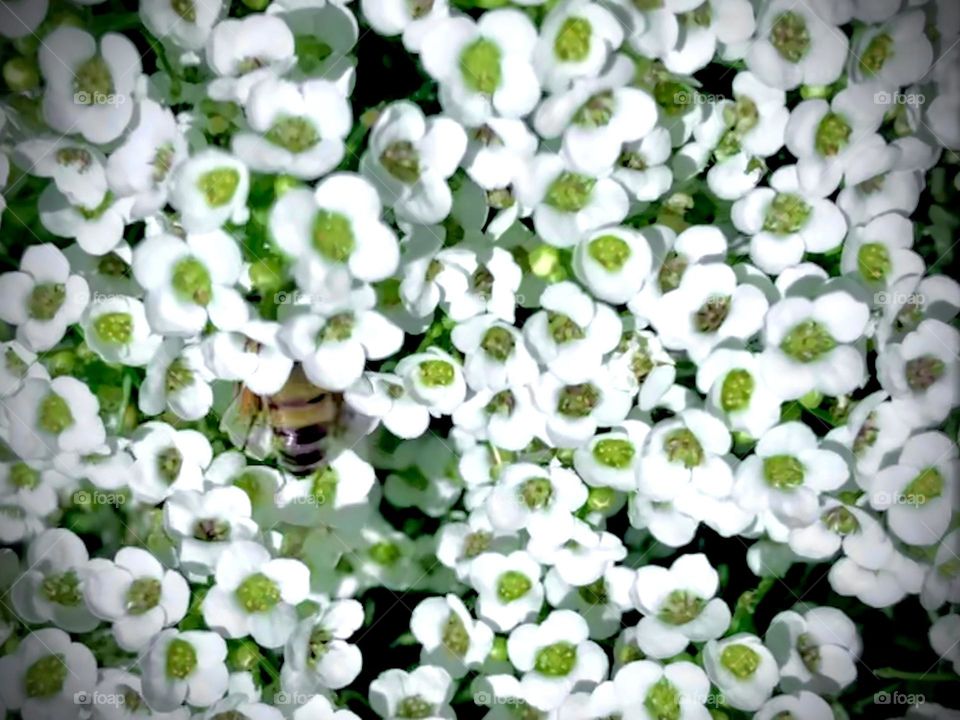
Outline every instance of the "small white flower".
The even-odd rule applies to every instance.
[[[142,694],[150,708],[158,712],[170,712],[178,708],[185,702],[200,708],[208,707],[218,701],[227,691],[229,675],[226,665],[227,647],[225,641],[217,633],[206,631],[189,631],[181,632],[171,628],[163,631],[157,636],[149,651],[141,660],[142,672]]]
[[[167,40],[185,50],[197,51],[203,48],[210,33],[219,16],[222,6],[221,0],[145,0],[139,7],[140,17],[146,27],[155,37]]]
[[[494,639],[493,631],[482,621],[474,620],[460,598],[452,593],[443,597],[433,597],[425,599],[414,608],[410,621],[411,631],[422,646],[420,661],[422,665],[434,665],[444,668],[454,679],[459,679],[485,661],[490,653]]]
[[[511,186],[523,171],[524,166],[531,160],[536,153],[538,142],[536,137],[530,130],[524,121],[512,118],[490,117],[484,124],[469,130],[467,149],[461,164],[466,172],[474,182],[487,191],[499,190]]]
[[[178,430],[163,422],[150,421],[140,425],[134,434],[129,448],[136,460],[137,470],[129,485],[137,501],[154,504],[159,504],[177,490],[200,490],[203,485],[203,471],[212,461],[212,449],[208,440],[200,431],[188,429]]]
[[[788,692],[803,690],[827,694],[837,694],[856,680],[858,659],[862,646],[856,625],[840,610],[830,607],[813,607],[801,613],[791,610],[778,613],[771,621],[764,641],[774,655],[780,668],[780,684],[782,689]]]
[[[29,378],[48,379],[49,375],[45,367],[38,360],[37,355],[26,348],[19,342],[12,340],[0,344],[0,352],[2,356],[0,363],[0,398],[6,398],[16,393],[22,386],[24,381]]]
[[[960,546],[960,531],[955,530],[946,535],[937,548],[931,569],[927,572],[920,598],[922,606],[928,610],[937,610],[946,602],[954,603],[960,595],[960,564],[956,560]]]
[[[540,581],[542,566],[525,551],[516,551],[506,555],[485,551],[474,559],[469,569],[469,583],[478,594],[477,613],[480,618],[489,622],[496,631],[507,631],[521,623],[533,619],[542,606],[544,598],[544,589]]]
[[[111,194],[106,194],[99,205],[91,207],[75,206],[53,185],[48,185],[41,194],[37,204],[41,223],[47,231],[59,237],[74,239],[83,250],[92,255],[103,255],[114,249],[122,240],[126,224],[130,221],[135,198],[116,198]]]
[[[960,668],[960,654],[957,650],[955,640],[960,629],[960,614],[950,614],[940,618],[932,624],[928,632],[928,637],[932,648],[942,659],[950,662],[955,672]]]
[[[710,715],[704,705],[709,696],[710,682],[701,668],[693,663],[681,660],[662,666],[656,662],[648,660],[626,662],[616,673],[612,681],[605,682],[593,689],[588,704],[589,718],[621,714],[626,717],[631,713],[639,713],[639,717],[653,718],[676,715],[677,720],[706,720]]]
[[[110,363],[120,363],[130,366],[143,366],[149,362],[160,345],[162,338],[152,332],[142,303],[134,298],[120,296],[96,301],[87,306],[81,322],[85,335],[85,341],[101,358]]]
[[[628,567],[610,565],[601,578],[587,585],[574,586],[563,580],[555,567],[549,571],[544,581],[547,598],[551,606],[558,609],[569,609],[577,612],[587,621],[590,631],[590,638],[598,640],[608,638],[621,629],[622,623],[622,615],[632,609],[630,594],[635,578],[635,571]]]
[[[102,445],[105,439],[105,427],[99,415],[99,401],[85,384],[73,377],[61,376],[49,381],[37,378],[26,379],[19,391],[3,403],[9,425],[6,438],[16,454],[26,460],[49,458],[62,452],[83,453],[93,450]]]
[[[519,463],[505,466],[486,502],[486,511],[495,529],[502,533],[524,529],[532,536],[540,536],[549,541],[561,544],[571,537],[573,530],[573,515],[587,500],[587,489],[575,472],[558,466],[551,467],[546,473],[539,467],[530,463]]]
[[[883,528],[875,517],[861,508],[822,496],[820,514],[817,521],[806,527],[790,529],[787,541],[791,550],[799,557],[820,560],[831,558],[842,548],[844,554],[860,565],[874,570],[882,567],[893,554],[893,545]]]
[[[770,699],[753,715],[756,720],[771,720],[786,713],[805,720],[831,720],[834,716],[834,712],[830,704],[820,696],[808,691],[800,691],[799,693],[788,695],[780,695]]]
[[[85,30],[63,24],[45,37],[38,52],[38,62],[45,81],[42,107],[44,120],[58,133],[79,133],[88,141],[97,144],[108,143],[118,138],[129,124],[134,112],[133,93],[142,72],[140,54],[133,42],[120,33],[108,32],[97,40]]]
[[[577,449],[574,453],[574,467],[586,483],[592,487],[607,487],[626,492],[636,492],[643,444],[650,429],[647,424],[637,420],[625,420],[619,429],[594,436],[587,445]]]
[[[216,332],[206,337],[202,344],[202,354],[207,366],[217,379],[242,382],[244,386],[256,395],[267,396],[279,392],[289,378],[295,361],[283,351],[278,340],[281,327],[278,323],[256,319],[249,321],[238,332]]]
[[[292,714],[293,720],[360,720],[359,716],[348,710],[338,709],[325,697],[321,695],[314,695],[303,705],[294,710]]]
[[[562,534],[540,534],[531,537],[527,547],[530,554],[542,564],[553,567],[562,580],[571,585],[581,586],[592,584],[604,576],[608,569],[624,559],[627,554],[627,550],[620,538],[612,533],[604,531],[598,531],[584,520],[574,519],[572,531],[568,540],[564,540]]]
[[[233,542],[219,557],[215,572],[216,583],[205,596],[202,606],[204,622],[231,639],[250,635],[260,645],[271,648],[279,647],[285,644],[295,630],[298,619],[295,606],[307,598],[309,591],[310,572],[304,564],[297,560],[283,558],[271,559],[269,552],[261,544],[250,541]]]
[[[547,437],[555,447],[575,448],[584,443],[596,433],[598,427],[611,427],[620,423],[625,419],[630,409],[632,392],[619,386],[609,370],[601,366],[588,381],[575,384],[566,383],[552,373],[544,373],[534,388],[534,400],[546,419]]]
[[[718,638],[725,633],[730,624],[731,614],[728,606],[722,599],[715,597],[719,588],[719,576],[704,554],[682,555],[668,569],[651,564],[638,569],[633,590],[637,606],[644,616],[637,625],[637,644],[646,655],[657,658],[667,658],[679,654],[692,642],[700,643]]]
[[[509,387],[527,385],[539,377],[539,370],[525,343],[522,334],[512,326],[500,320],[495,315],[480,315],[457,325],[452,332],[452,342],[465,355],[464,376],[471,389],[499,391]]]
[[[281,671],[281,684],[286,692],[309,695],[327,688],[336,690],[350,685],[360,673],[362,661],[361,653],[357,647],[346,640],[364,625],[363,607],[355,600],[335,600],[324,607],[319,614],[308,617],[300,622],[284,647],[284,661]]]
[[[895,90],[919,81],[928,71],[934,61],[934,49],[925,32],[926,16],[920,9],[904,12],[886,20],[883,25],[864,28],[851,46],[850,75],[855,82],[872,82]]]
[[[57,490],[67,484],[67,478],[45,462],[40,461],[0,463],[0,505],[9,513],[0,529],[0,534],[4,543],[11,544],[31,538],[44,524],[44,520],[59,507]]]
[[[743,632],[721,640],[710,640],[703,648],[704,667],[711,680],[720,690],[729,706],[737,709],[751,711],[759,709],[770,697],[779,679],[779,672],[776,660],[758,637]]]
[[[522,281],[523,273],[513,256],[506,249],[499,247],[484,247],[488,241],[470,240],[456,246],[439,250],[435,259],[440,269],[435,277],[437,286],[441,289],[440,305],[451,319],[459,322],[483,313],[491,313],[510,323],[514,322],[518,290]]]
[[[633,298],[640,290],[650,273],[652,266],[651,250],[645,235],[629,227],[617,226],[597,230],[584,237],[578,244],[574,253],[574,270],[577,276],[598,299],[614,304],[622,304]]]
[[[446,442],[433,433],[415,440],[404,442],[378,465],[388,472],[383,487],[384,498],[394,506],[400,508],[416,507],[429,517],[443,518],[460,497],[463,487],[458,475],[456,458]]]
[[[576,685],[595,685],[603,680],[608,670],[608,660],[600,646],[587,639],[589,632],[586,621],[575,612],[567,610],[553,610],[540,625],[524,624],[513,629],[508,639],[507,648],[511,663],[523,674],[520,684],[521,698],[533,707],[547,711],[559,708]]]
[[[34,33],[46,16],[49,5],[48,0],[16,0],[0,7],[0,35],[8,39],[17,39]]]
[[[624,29],[613,13],[604,6],[584,0],[567,0],[554,6],[543,20],[540,37],[534,53],[534,66],[545,89],[553,93],[564,91],[576,78],[592,78],[600,74],[613,52],[620,46],[624,36]]]
[[[471,434],[479,441],[488,441],[497,447],[510,451],[519,451],[527,447],[535,437],[545,439],[546,433],[543,415],[536,406],[529,387],[511,386],[495,392],[489,389],[479,390],[453,412],[452,417],[455,426]]]
[[[418,53],[426,40],[449,15],[449,0],[421,0],[411,3],[406,0],[361,0],[360,6],[364,16],[375,32],[388,37],[402,35],[403,46],[411,53]]]
[[[180,223],[188,233],[210,233],[219,229],[227,222],[244,223],[249,213],[247,202],[250,181],[248,167],[235,156],[218,149],[205,149],[178,165],[172,176],[168,201],[180,214]]]
[[[456,718],[449,704],[453,697],[454,685],[448,672],[439,666],[423,665],[408,673],[399,669],[386,670],[370,683],[369,694],[371,708],[384,720],[398,720],[405,717],[444,718],[451,719]]]
[[[379,420],[392,434],[405,439],[418,437],[426,431],[430,421],[430,411],[406,390],[404,379],[394,374],[368,372],[353,385],[345,391],[345,399],[350,406],[367,416]]]
[[[666,164],[671,154],[671,145],[669,131],[662,127],[656,127],[640,140],[624,144],[612,174],[612,178],[617,181],[637,200],[642,202],[656,200],[666,194],[673,181],[673,171]]]
[[[0,320],[17,326],[17,339],[27,348],[35,352],[50,350],[62,339],[68,327],[79,320],[90,299],[88,284],[78,275],[72,275],[69,262],[62,252],[51,244],[28,246],[22,257],[19,270],[0,275],[0,295],[3,299],[0,309]]]
[[[657,405],[673,385],[676,378],[675,359],[665,351],[657,335],[651,331],[633,329],[633,331],[625,332],[619,344],[607,362],[616,384],[636,395],[638,408],[642,411],[648,411]],[[637,325],[635,317],[634,322],[626,321],[624,325]]]
[[[752,437],[760,437],[780,420],[781,399],[777,396],[761,381],[760,366],[756,355],[747,351],[728,348],[716,348],[698,366],[696,378],[697,389],[707,396],[707,405],[725,419],[732,430],[746,433]]]
[[[840,595],[855,597],[867,606],[875,608],[885,608],[897,604],[908,595],[919,593],[922,588],[925,571],[925,566],[894,550],[880,568],[866,568],[852,557],[842,558],[833,563],[828,575],[828,580],[833,590]]]
[[[88,209],[95,209],[101,204],[107,191],[107,179],[104,167],[106,160],[103,154],[92,146],[64,138],[40,136],[24,140],[14,147],[13,157],[33,175],[52,179],[56,188],[70,204]]]
[[[228,17],[215,25],[206,42],[205,59],[217,77],[209,82],[208,93],[215,100],[245,103],[252,87],[261,80],[281,75],[296,63],[294,34],[282,18],[270,14],[254,13],[241,19]]]
[[[466,384],[461,366],[453,356],[432,345],[426,352],[414,353],[403,358],[397,365],[396,372],[404,381],[404,386],[411,396],[428,408],[432,416],[449,415],[461,405],[466,393]]]
[[[208,413],[213,403],[213,393],[209,383],[213,378],[205,363],[200,345],[191,345],[184,347],[183,341],[177,338],[169,338],[162,343],[147,365],[145,378],[139,389],[138,398],[138,408],[147,415],[159,415],[168,409],[180,418],[189,421],[198,420]]]

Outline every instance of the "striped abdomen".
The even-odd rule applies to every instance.
[[[290,472],[297,475],[309,474],[324,464],[326,455],[325,439],[337,424],[343,402],[341,394],[328,392],[316,387],[305,378],[300,367],[296,366],[288,381],[278,393],[266,398],[271,425],[276,442],[279,463]]]

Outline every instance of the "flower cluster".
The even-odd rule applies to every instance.
[[[4,97],[0,104],[0,439],[9,450],[0,464],[0,709],[29,719],[154,717],[164,720],[335,720],[479,717],[557,720],[759,718],[875,717],[875,697],[920,697],[906,717],[953,717],[931,685],[960,671],[960,452],[960,285],[945,274],[960,221],[960,19],[951,0],[248,0],[14,0],[0,4]],[[871,666],[896,662],[902,650],[916,671]],[[917,621],[929,645],[897,624]]]

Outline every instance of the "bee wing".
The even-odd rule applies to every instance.
[[[242,450],[255,459],[263,460],[270,456],[274,449],[274,436],[270,421],[270,416],[266,402],[245,387],[243,387],[225,411],[219,427],[230,439],[233,445]]]

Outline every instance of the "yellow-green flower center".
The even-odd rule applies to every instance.
[[[546,204],[562,212],[577,212],[583,209],[589,202],[596,180],[587,176],[572,172],[564,171],[553,180],[548,189],[544,200]]]
[[[721,408],[726,412],[734,412],[742,410],[749,405],[755,385],[752,375],[746,370],[738,368],[730,371],[726,376],[721,387],[720,398]]]
[[[794,327],[784,338],[780,346],[781,350],[787,355],[798,362],[805,363],[813,362],[834,349],[837,343],[824,326],[815,320],[807,320]]]
[[[617,498],[617,492],[613,489],[609,487],[591,487],[588,492],[588,496],[586,504],[587,509],[593,512],[605,512],[613,506]]]
[[[321,332],[321,342],[341,342],[347,340],[352,336],[355,325],[355,315],[351,312],[345,312],[334,315],[328,319]]]
[[[230,538],[231,526],[229,522],[220,518],[210,517],[198,520],[195,524],[193,532],[193,538],[205,542],[222,542]]]
[[[169,446],[157,454],[156,461],[156,465],[157,471],[161,478],[168,484],[173,483],[179,475],[183,464],[183,458],[182,454],[176,446]]]
[[[665,676],[653,684],[647,692],[644,701],[644,706],[649,714],[649,717],[658,720],[678,720],[681,716],[681,695],[679,691]]]
[[[720,664],[740,680],[745,680],[753,675],[757,670],[761,661],[760,655],[750,647],[744,644],[737,643],[727,645],[720,654]]]
[[[178,297],[185,302],[192,303],[204,307],[208,305],[212,298],[212,281],[207,267],[198,259],[191,256],[179,260],[174,267],[171,284]]]
[[[9,477],[11,483],[15,488],[30,490],[36,488],[40,480],[40,473],[23,462],[17,462],[10,468]]]
[[[196,6],[193,0],[170,0],[171,9],[182,19],[190,23],[195,23],[197,17]]]
[[[679,428],[667,434],[664,440],[664,451],[670,462],[681,463],[688,469],[698,467],[703,462],[704,456],[703,448],[694,434],[688,428]]]
[[[198,189],[203,195],[208,205],[215,208],[224,206],[232,200],[240,182],[240,173],[237,169],[229,167],[224,167],[211,170],[202,174],[198,179],[196,185]]]
[[[488,329],[481,340],[481,346],[487,355],[498,361],[503,362],[512,355],[515,347],[515,339],[512,333],[503,327],[493,326]]]
[[[693,323],[695,328],[698,332],[707,334],[716,332],[722,325],[726,319],[730,309],[731,300],[730,296],[710,297],[695,313],[693,319]]]
[[[495,414],[507,416],[511,415],[516,404],[515,398],[512,392],[508,390],[502,390],[492,397],[485,407],[485,411],[489,414]]]
[[[126,595],[126,610],[132,615],[141,615],[154,608],[159,604],[162,592],[161,582],[154,578],[145,577],[136,579],[129,588]]]
[[[395,713],[396,717],[406,720],[420,720],[433,716],[434,712],[434,706],[419,695],[414,695],[403,698],[397,705]]]
[[[565,386],[559,393],[557,408],[558,413],[567,417],[578,418],[588,417],[601,401],[601,393],[592,383],[583,383],[581,384]]]
[[[616,438],[608,438],[598,441],[593,448],[592,453],[597,462],[608,467],[619,469],[627,468],[632,462],[636,453],[636,449],[630,441]]]
[[[821,121],[816,131],[815,140],[815,148],[823,157],[831,157],[835,156],[848,145],[852,132],[852,128],[844,117],[835,112],[828,112]]]
[[[887,33],[879,33],[873,37],[860,57],[859,66],[862,72],[867,75],[874,75],[880,72],[888,59],[894,55],[894,39]]]
[[[129,313],[121,312],[101,314],[93,323],[93,330],[102,342],[113,345],[126,345],[131,341],[133,333],[133,318]]]
[[[936,467],[929,467],[924,469],[904,488],[903,493],[908,502],[921,506],[932,500],[942,496],[945,485],[944,477]]]
[[[624,265],[631,255],[630,247],[626,241],[616,235],[604,235],[590,241],[587,248],[588,254],[592,258],[609,272],[618,272]]]
[[[777,193],[767,210],[762,229],[775,235],[788,235],[797,232],[805,226],[812,211],[812,207],[796,194],[788,193]]]
[[[820,655],[819,648],[812,636],[806,633],[802,633],[797,639],[796,648],[805,667],[812,673],[818,672],[820,665]]]
[[[734,104],[724,107],[723,114],[725,123],[736,136],[741,137],[753,129],[759,122],[759,111],[757,105],[751,98],[744,96],[736,97]]]
[[[576,665],[577,657],[577,647],[571,643],[561,641],[541,648],[535,655],[534,668],[538,673],[550,677],[563,677],[569,674]]]
[[[802,485],[805,477],[805,469],[802,463],[795,457],[791,455],[777,455],[763,459],[763,473],[766,483],[772,487],[781,490],[791,490]]]
[[[528,577],[519,571],[511,570],[504,573],[498,578],[497,587],[497,593],[498,597],[502,602],[507,603],[512,602],[521,598],[527,594],[532,588],[532,583]]]
[[[859,522],[851,511],[841,505],[824,512],[821,519],[825,526],[833,532],[843,536],[847,535],[858,530],[860,526]]]
[[[553,494],[553,487],[551,483],[547,478],[539,477],[527,479],[519,488],[519,496],[522,502],[531,510],[541,509],[547,506],[551,501]]]
[[[415,183],[420,177],[421,173],[419,155],[413,144],[405,139],[391,144],[383,151],[380,157],[380,162],[391,175],[402,182],[410,184]]]
[[[99,261],[97,265],[97,270],[98,274],[110,277],[122,277],[128,275],[130,267],[129,264],[113,251],[103,256]]]
[[[488,95],[492,95],[502,83],[501,59],[502,55],[500,48],[493,42],[482,37],[476,39],[464,48],[460,56],[459,65],[464,84],[472,91]]]
[[[462,620],[456,613],[451,611],[444,625],[441,636],[442,645],[451,653],[457,657],[463,658],[470,646],[470,638],[466,628]]]
[[[28,312],[31,318],[39,320],[49,320],[55,317],[66,300],[66,289],[64,284],[56,283],[45,283],[35,285],[28,299]]]
[[[262,573],[254,573],[244,579],[236,589],[235,594],[240,605],[247,613],[259,613],[269,611],[279,603],[281,598],[280,589],[276,582]]]
[[[568,316],[564,314],[551,311],[548,311],[548,331],[553,339],[558,344],[563,344],[575,340],[583,339],[585,336],[583,329]]]
[[[611,90],[604,90],[592,96],[577,110],[572,119],[573,123],[581,127],[592,128],[607,126],[613,114],[616,106],[615,97]]]
[[[33,662],[26,671],[24,681],[24,690],[28,698],[49,698],[58,694],[62,689],[67,676],[68,668],[62,656],[53,654],[48,654]]]
[[[870,282],[880,282],[888,275],[892,267],[889,251],[883,243],[868,243],[861,246],[858,252],[857,261],[858,270],[863,278]]]
[[[194,377],[193,371],[182,358],[176,358],[168,367],[165,377],[165,389],[168,394],[175,393],[190,385],[193,381]]]
[[[318,253],[325,259],[333,263],[346,263],[355,248],[356,241],[349,218],[342,214],[321,209],[316,214],[313,225],[313,244]]]
[[[165,668],[168,678],[178,680],[184,680],[193,672],[197,665],[197,656],[195,648],[187,641],[176,637],[170,643],[167,649]]]
[[[801,14],[791,11],[786,11],[777,16],[771,29],[769,39],[782,58],[792,63],[797,63],[804,58],[810,49],[811,37],[805,18]]]
[[[943,361],[932,355],[922,355],[907,362],[905,368],[905,376],[909,387],[916,392],[921,392],[927,390],[941,378],[945,370],[945,365]]]
[[[38,424],[41,429],[52,434],[59,434],[73,425],[75,421],[68,404],[64,398],[53,392],[49,392],[40,403],[38,417]]]
[[[105,97],[113,93],[114,88],[112,74],[109,67],[101,55],[96,54],[79,65],[74,72],[74,81],[75,101],[84,105],[90,105],[102,102]]]
[[[285,117],[276,121],[264,136],[268,141],[293,153],[301,153],[315,146],[320,141],[320,136],[312,122],[302,117]]]
[[[568,17],[561,26],[554,41],[554,53],[561,62],[581,62],[586,58],[590,50],[592,31],[591,23],[586,19],[581,17]]]
[[[311,494],[315,501],[321,505],[334,503],[337,487],[339,481],[338,474],[330,465],[315,473],[311,488]]]
[[[74,607],[80,605],[83,601],[79,578],[74,570],[69,570],[63,573],[47,576],[43,581],[41,587],[42,594],[49,602],[68,607]]]
[[[19,378],[24,378],[29,368],[27,364],[17,353],[13,348],[8,347],[4,353],[4,362],[6,370],[12,375]]]
[[[451,363],[444,360],[427,360],[419,363],[419,375],[421,383],[428,387],[443,387],[452,385],[455,378],[455,370]]]
[[[394,543],[387,541],[383,541],[373,544],[369,549],[369,556],[375,563],[384,567],[391,567],[400,559],[401,555],[400,548]]]
[[[658,616],[663,622],[673,625],[682,625],[690,622],[700,615],[706,603],[705,600],[686,590],[674,590],[666,598],[660,608]]]

